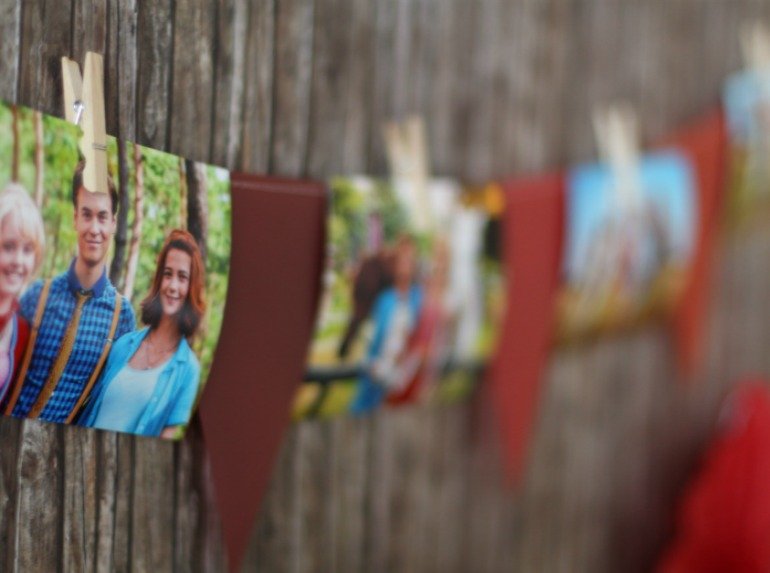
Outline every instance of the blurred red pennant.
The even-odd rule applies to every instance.
[[[313,183],[258,177],[232,173],[232,245],[228,295],[222,331],[211,373],[200,406],[200,413],[231,571],[238,570],[252,531],[258,508],[266,489],[284,432],[289,423],[290,404],[304,370],[306,353],[314,322],[324,250],[326,200],[323,185]]]
[[[503,235],[503,253],[507,277],[507,314],[496,357],[491,372],[492,392],[505,447],[507,476],[516,484],[521,480],[538,409],[543,372],[552,342],[555,300],[559,280],[563,234],[564,176],[557,173],[504,183],[506,195],[506,210]]]
[[[696,248],[688,282],[680,304],[674,313],[672,326],[677,348],[677,362],[680,372],[685,376],[694,374],[701,362],[703,347],[702,340],[705,327],[712,278],[711,273],[725,187],[727,148],[727,138],[723,113],[720,109],[674,134],[663,143],[668,147],[674,147],[688,156],[692,162],[698,190],[699,225],[697,231]]]

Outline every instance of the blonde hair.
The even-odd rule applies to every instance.
[[[37,272],[42,262],[45,238],[44,224],[39,210],[24,187],[17,183],[9,183],[0,194],[0,233],[2,229],[2,225],[8,218],[13,217],[18,224],[22,235],[34,242],[35,252],[35,263],[33,274]]]

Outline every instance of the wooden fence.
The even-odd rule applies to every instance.
[[[62,116],[59,58],[68,54],[80,62],[88,49],[105,54],[108,132],[193,159],[256,172],[319,177],[356,172],[384,173],[385,162],[379,127],[383,120],[416,111],[426,115],[434,172],[475,181],[562,165],[595,157],[589,112],[594,103],[623,97],[638,107],[647,143],[716,105],[724,76],[741,65],[737,33],[745,19],[770,17],[770,2],[743,0],[163,0],[0,0],[0,98]],[[445,408],[414,407],[358,419],[302,423],[287,432],[243,570],[278,571],[647,571],[671,531],[671,505],[711,428],[718,400],[732,377],[748,369],[770,374],[770,234],[759,231],[741,237],[723,238],[712,303],[707,375],[689,388],[675,383],[669,342],[664,329],[656,326],[555,354],[549,367],[529,471],[523,489],[515,494],[503,488],[490,418],[468,405]],[[225,570],[205,451],[198,432],[176,444],[3,418],[0,428],[0,572]]]

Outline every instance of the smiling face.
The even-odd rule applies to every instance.
[[[78,191],[74,221],[78,242],[78,257],[88,266],[97,266],[104,263],[108,252],[111,238],[115,231],[116,222],[115,217],[112,213],[112,202],[108,194],[91,192],[81,187]]]
[[[0,225],[0,297],[10,297],[17,298],[31,277],[35,267],[36,255],[36,244],[33,239],[23,234],[16,218],[12,216],[6,216]]]
[[[164,316],[175,316],[183,307],[189,292],[192,261],[190,255],[181,250],[172,248],[168,251],[164,265],[160,288],[160,300]]]

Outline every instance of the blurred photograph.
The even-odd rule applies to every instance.
[[[108,139],[108,192],[92,192],[84,187],[85,163],[79,155],[79,127],[29,109],[4,104],[0,106],[0,321],[0,406],[5,415],[173,439],[182,437],[206,380],[218,339],[227,289],[230,252],[230,193],[229,172],[112,138]]]
[[[562,342],[636,324],[650,317],[667,313],[679,298],[684,287],[694,246],[696,223],[698,216],[693,176],[688,161],[682,156],[672,152],[643,157],[634,181],[624,183],[634,188],[620,189],[611,170],[607,165],[585,165],[573,169],[568,178],[564,278],[564,284],[558,303],[558,335]]]
[[[744,71],[730,77],[727,81],[724,92],[724,101],[730,140],[729,169],[728,220],[733,225],[744,223],[759,213],[767,216],[770,212],[770,74],[753,71]]]
[[[330,185],[332,195],[328,225],[328,247],[322,298],[303,385],[296,397],[293,414],[298,419],[347,413],[360,416],[382,407],[432,400],[456,400],[468,393],[491,352],[502,312],[502,283],[497,245],[491,249],[487,244],[498,236],[489,230],[492,217],[499,218],[502,192],[493,190],[488,201],[495,213],[487,213],[484,193],[466,197],[459,185],[451,180],[431,180],[426,190],[431,224],[416,226],[415,215],[401,198],[404,192],[388,181],[362,177],[335,178]]]

